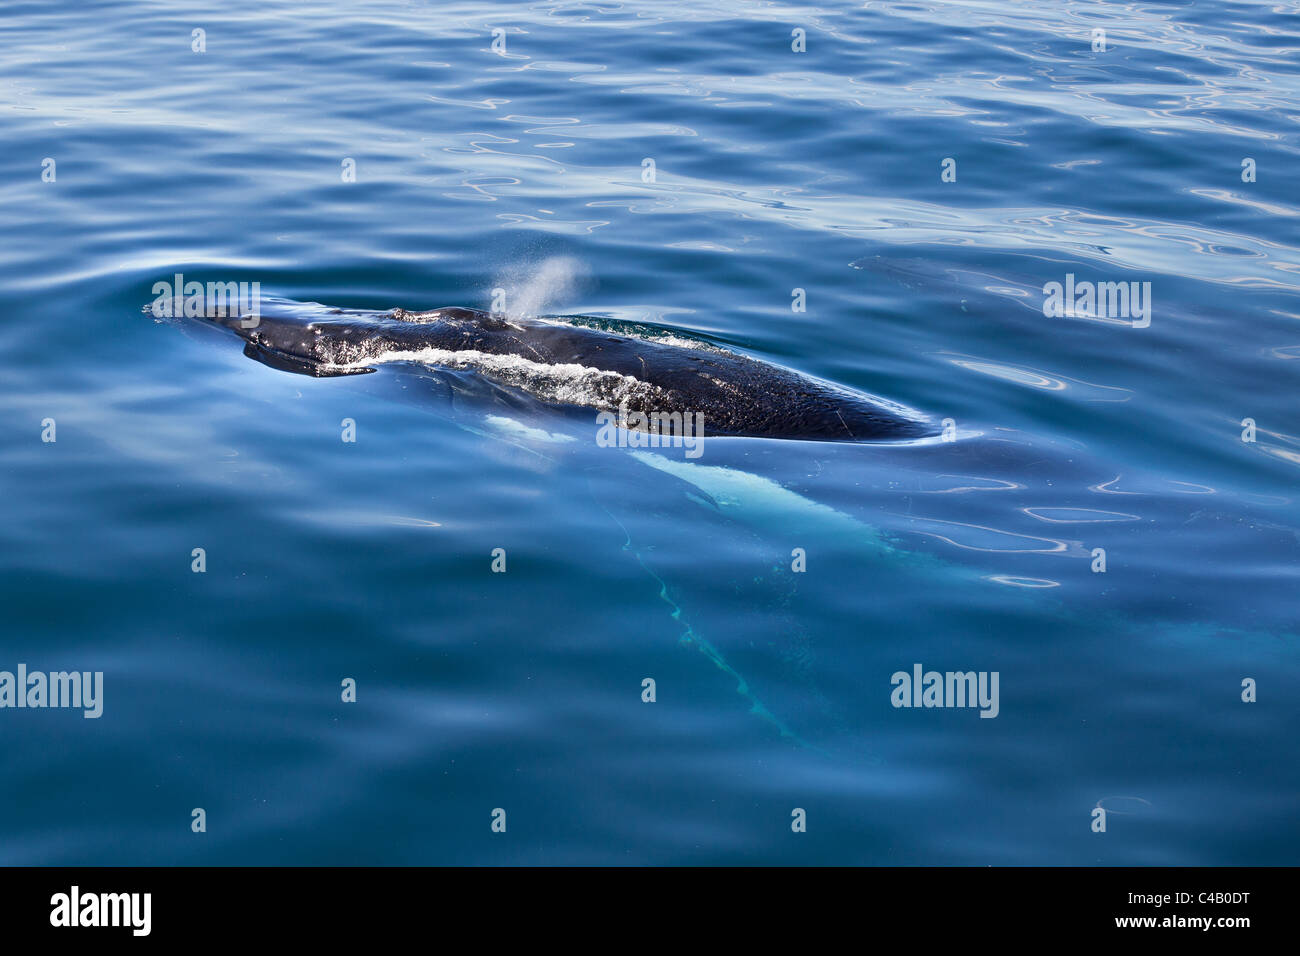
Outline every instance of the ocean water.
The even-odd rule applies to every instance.
[[[1296,194],[1300,21],[1287,3],[549,3],[133,3],[5,3],[0,14],[0,412],[1,670],[103,672],[102,716],[71,709],[0,708],[0,863],[13,864],[1289,864],[1300,858],[1296,593],[1300,555],[1300,254]],[[679,449],[598,447],[593,417],[534,404],[452,403],[430,369],[390,364],[374,375],[310,379],[247,360],[233,338],[141,312],[177,272],[194,281],[258,282],[264,295],[366,310],[456,305],[569,316],[700,339],[919,409],[951,440],[873,445],[710,437],[693,459]],[[996,718],[969,707],[895,707],[893,675],[916,667],[999,675]],[[1044,315],[1047,284],[1137,282],[1144,314]]]

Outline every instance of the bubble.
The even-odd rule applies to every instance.
[[[1104,809],[1108,814],[1118,814],[1122,815],[1139,813],[1151,807],[1151,802],[1143,798],[1132,796],[1110,796],[1101,798],[1097,802],[1096,807]]]

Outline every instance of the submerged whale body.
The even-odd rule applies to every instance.
[[[331,308],[315,304],[279,301],[263,305],[256,320],[234,316],[209,319],[245,339],[245,355],[279,369],[316,376],[361,374],[385,363],[406,362],[478,373],[496,384],[516,389],[548,404],[628,413],[697,415],[704,434],[834,441],[880,441],[913,439],[934,433],[928,423],[914,411],[878,398],[801,375],[797,372],[700,342],[648,338],[554,320],[514,318],[455,306],[424,312],[372,312]]]

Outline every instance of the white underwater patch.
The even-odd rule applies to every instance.
[[[850,540],[879,553],[891,553],[895,549],[873,528],[832,507],[810,500],[770,479],[734,468],[687,463],[642,451],[632,451],[631,455],[643,464],[672,475],[700,489],[728,515],[752,526],[764,529],[780,528],[787,535],[805,540],[834,541]]]
[[[575,437],[561,433],[553,433],[527,425],[509,417],[494,415],[488,415],[486,420],[489,425],[499,431],[518,439],[555,444],[576,441]]]

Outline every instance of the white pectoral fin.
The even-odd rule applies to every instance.
[[[637,450],[629,452],[637,461],[689,483],[709,496],[721,513],[761,530],[771,531],[779,529],[783,535],[817,536],[816,540],[843,539],[885,551],[894,550],[877,530],[835,509],[808,499],[767,478],[730,467],[702,465]]]

